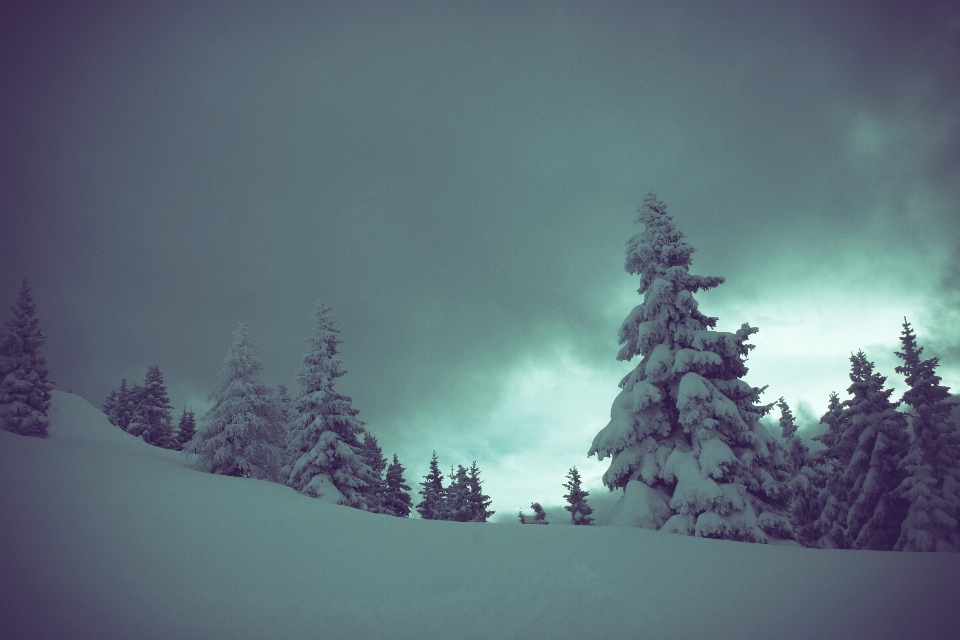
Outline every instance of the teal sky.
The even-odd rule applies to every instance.
[[[728,283],[697,299],[723,330],[758,325],[748,381],[787,399],[803,420],[816,422],[831,390],[845,391],[850,353],[862,348],[896,386],[894,351],[904,315],[913,322],[927,353],[940,356],[946,385],[960,387],[960,10],[952,2],[408,3],[72,3],[7,1],[0,4],[0,300],[13,302],[21,275],[29,275],[47,340],[45,351],[56,388],[75,391],[97,405],[122,377],[140,381],[150,363],[160,365],[175,405],[202,409],[237,322],[247,322],[271,383],[294,383],[317,298],[334,307],[347,374],[341,384],[389,455],[397,451],[415,485],[435,448],[443,466],[478,461],[496,510],[509,515],[533,501],[559,503],[564,473],[576,464],[594,489],[605,464],[584,457],[630,364],[616,362],[618,326],[638,300],[637,280],[622,271],[624,243],[636,231],[634,212],[648,190],[662,198],[693,246],[695,272],[726,277]]]

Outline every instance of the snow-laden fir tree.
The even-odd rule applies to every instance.
[[[782,396],[776,403],[781,412],[779,422],[792,477],[788,486],[791,499],[789,512],[797,540],[804,544],[809,542],[803,538],[804,527],[812,524],[818,517],[823,506],[819,499],[826,480],[824,475],[810,457],[808,448],[796,434],[798,428],[792,411]]]
[[[693,294],[721,285],[723,278],[693,275],[689,271],[693,249],[675,227],[663,203],[650,193],[640,207],[638,220],[645,228],[627,242],[625,270],[640,277],[641,303],[627,317],[618,333],[622,346],[617,360],[627,361],[639,356],[641,362],[620,383],[622,390],[612,405],[610,423],[596,435],[588,454],[612,460],[602,480],[610,489],[624,488],[614,522],[698,536],[760,542],[794,537],[787,515],[789,472],[783,451],[758,420],[770,409],[757,403],[762,390],[743,382],[749,337],[758,330],[745,324],[735,333],[715,331],[717,319],[701,314]]]
[[[148,369],[143,386],[139,390],[130,422],[126,430],[133,435],[140,437],[146,442],[155,446],[169,448],[175,444],[172,440],[173,433],[172,414],[172,406],[168,397],[160,370],[158,365],[150,365]]]
[[[884,389],[885,377],[874,371],[874,366],[861,351],[851,357],[851,386],[847,389],[851,397],[830,409],[824,419],[830,429],[820,438],[828,447],[823,456],[830,462],[825,491],[825,504],[812,529],[820,535],[816,546],[828,548],[890,550],[897,538],[904,516],[902,503],[892,494],[902,479],[898,466],[907,442],[906,423],[904,415],[896,410],[899,404],[890,400],[893,389]]]
[[[587,503],[586,499],[589,493],[581,488],[581,478],[579,472],[575,466],[570,469],[567,475],[568,481],[562,485],[569,492],[563,495],[568,504],[564,506],[564,509],[571,513],[571,524],[576,525],[589,525],[593,524],[593,519],[591,515],[594,511]]]
[[[120,388],[115,388],[110,391],[103,405],[103,412],[106,416],[111,424],[117,427],[117,408],[120,396],[121,390]],[[123,392],[126,393],[126,380],[123,378],[121,385]]]
[[[284,482],[289,478],[293,465],[299,455],[293,451],[290,445],[292,438],[291,428],[296,417],[296,413],[294,409],[294,402],[290,395],[287,385],[281,384],[275,388],[275,399],[278,428],[282,435],[281,440],[283,444],[280,448],[281,454],[281,463],[278,475]]]
[[[123,378],[119,388],[112,390],[104,406],[104,411],[111,423],[125,431],[127,431],[136,409],[136,405],[143,388],[135,384],[131,389],[127,385],[127,380]]]
[[[386,472],[386,488],[382,504],[384,512],[399,517],[408,517],[412,508],[412,499],[409,493],[410,489],[404,477],[404,469],[395,453],[393,459]]]
[[[174,439],[175,444],[174,448],[181,450],[192,440],[196,433],[196,421],[194,411],[184,407],[180,418],[178,424]]]
[[[475,460],[468,471],[463,465],[458,465],[456,471],[451,468],[450,483],[443,491],[443,500],[444,510],[441,519],[463,522],[485,522],[496,512],[488,509],[491,503],[491,499],[483,493],[481,481],[479,477],[480,471]]]
[[[776,403],[781,412],[779,423],[784,444],[792,471],[796,473],[806,464],[809,449],[796,435],[798,429],[792,411],[782,396]]]
[[[16,303],[11,308],[14,316],[6,322],[7,332],[0,336],[0,426],[5,430],[25,436],[46,437],[49,420],[47,415],[50,405],[52,383],[49,379],[45,359],[39,354],[44,340],[28,280],[23,278]]]
[[[450,483],[445,490],[445,512],[442,519],[461,522],[470,522],[473,516],[469,498],[470,490],[466,468],[458,464],[456,471],[451,466]]]
[[[522,510],[519,513],[519,517],[521,524],[526,524],[545,525],[549,524],[543,507],[537,502],[531,503],[531,509],[535,512],[532,517],[525,515]]]
[[[208,397],[214,404],[202,418],[196,434],[184,449],[187,453],[196,455],[199,466],[209,472],[222,475],[275,480],[281,456],[279,448],[281,438],[275,413],[274,390],[257,378],[264,365],[255,354],[247,334],[247,327],[241,323],[233,335],[233,341],[221,365],[219,387]]]
[[[428,473],[424,478],[424,482],[420,483],[421,489],[419,493],[423,499],[415,507],[422,519],[439,520],[446,519],[445,489],[443,485],[443,476],[440,470],[436,451],[433,451]]]
[[[797,540],[806,547],[819,547],[822,536],[818,523],[828,502],[828,481],[837,474],[840,467],[840,461],[826,454],[838,444],[840,437],[840,418],[843,408],[837,392],[830,392],[827,410],[820,419],[820,424],[827,426],[826,432],[812,438],[826,447],[808,455],[807,464],[791,481],[790,486],[792,492],[790,510],[791,518],[794,524]]]
[[[295,418],[295,413],[293,405],[293,400],[290,396],[288,387],[284,384],[280,384],[275,389],[275,395],[274,400],[276,407],[275,411],[278,423],[283,434],[283,442],[285,443],[283,448],[284,460],[284,465],[289,466],[293,461],[289,459],[289,453],[286,446],[290,439],[289,429]],[[289,473],[288,467],[283,477],[288,477]]]
[[[941,378],[936,373],[938,358],[921,359],[923,347],[918,346],[915,334],[905,317],[901,336],[902,350],[895,353],[904,362],[894,370],[905,376],[908,388],[902,399],[911,409],[909,419],[913,435],[908,451],[900,463],[900,470],[904,477],[894,494],[909,505],[908,510],[893,549],[909,551],[960,551],[960,530],[957,525],[960,514],[960,445],[957,430],[950,421],[949,389],[940,384]]]
[[[294,459],[287,484],[298,491],[314,497],[325,497],[362,510],[367,507],[364,496],[367,488],[376,482],[375,475],[363,457],[360,438],[364,431],[350,398],[337,393],[334,382],[345,373],[338,357],[339,333],[330,317],[330,307],[318,303],[315,314],[316,332],[308,341],[311,347],[304,357],[302,368],[297,378],[302,388],[294,404],[294,419],[289,430],[289,448]]]
[[[387,462],[376,438],[368,432],[364,431],[361,443],[361,456],[372,471],[373,478],[364,491],[364,497],[367,506],[367,510],[376,513],[388,513],[384,506],[386,499],[387,484],[384,476],[387,466]]]
[[[467,490],[466,495],[466,499],[468,518],[466,521],[473,522],[486,522],[496,512],[488,509],[492,501],[489,496],[483,493],[482,486],[482,482],[479,477],[480,471],[475,460],[471,466],[467,474],[466,483]]]

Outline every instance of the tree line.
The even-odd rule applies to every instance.
[[[172,423],[172,410],[158,365],[149,366],[144,384],[129,386],[125,380],[108,395],[103,410],[113,424],[155,446],[184,451],[193,456],[196,465],[209,473],[263,479],[283,483],[308,496],[331,499],[341,504],[376,513],[407,517],[411,512],[412,498],[396,453],[389,465],[375,436],[369,432],[349,398],[336,391],[336,380],[346,374],[337,352],[341,342],[327,306],[318,304],[315,315],[316,329],[297,379],[302,390],[292,399],[285,384],[274,387],[258,380],[263,364],[255,354],[245,325],[240,324],[220,368],[220,383],[209,398],[213,404],[198,425],[193,411],[184,408],[177,426]],[[444,512],[420,512],[426,518],[485,522],[493,512],[486,509],[491,500],[482,491],[476,462],[468,472],[461,466],[451,486],[442,488]],[[462,512],[469,502],[470,518],[448,515],[448,511]]]
[[[643,230],[628,240],[625,270],[640,277],[641,303],[630,312],[619,330],[619,361],[640,360],[622,380],[609,422],[595,437],[587,455],[611,460],[602,482],[625,493],[629,524],[680,534],[763,543],[785,540],[822,548],[960,552],[960,432],[951,417],[950,391],[940,383],[937,358],[924,358],[911,324],[904,318],[896,370],[909,388],[898,401],[864,352],[853,353],[847,399],[831,393],[819,450],[812,451],[798,438],[794,416],[783,399],[765,404],[759,400],[764,390],[744,382],[750,337],[759,330],[745,323],[735,332],[716,331],[717,319],[701,312],[693,294],[722,285],[724,278],[689,273],[693,251],[659,199],[649,194],[638,212]],[[124,381],[108,398],[105,408],[113,423],[157,446],[183,449],[207,472],[280,481],[305,494],[379,513],[408,516],[413,504],[396,454],[390,466],[348,397],[337,392],[335,382],[344,372],[336,350],[341,341],[325,306],[317,304],[315,332],[297,378],[301,388],[296,398],[257,380],[262,367],[241,324],[221,366],[219,387],[209,396],[214,406],[197,422],[187,409],[174,429],[160,369],[152,364],[143,383],[127,389]],[[26,278],[0,341],[0,420],[4,429],[29,436],[45,436],[52,384],[39,349],[43,342]],[[478,466],[452,468],[446,486],[434,452],[416,509],[424,519],[484,521],[494,513],[481,489]],[[567,508],[575,525],[593,521],[575,467],[568,476]],[[782,440],[775,439],[760,420],[778,408]],[[545,523],[545,512],[533,502],[532,522]]]

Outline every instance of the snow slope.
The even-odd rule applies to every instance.
[[[550,526],[529,527],[397,519],[319,502],[273,483],[203,474],[185,466],[180,454],[154,448],[110,425],[102,413],[77,396],[54,391],[49,439],[40,440],[0,431],[0,637],[5,638],[529,638],[932,638],[952,636],[960,627],[960,554],[918,554],[814,550],[698,539],[633,528]]]

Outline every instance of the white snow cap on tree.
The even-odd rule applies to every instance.
[[[341,362],[336,356],[341,341],[329,315],[331,308],[318,302],[315,315],[317,326],[315,335],[307,339],[312,347],[304,357],[302,369],[297,377],[302,390],[294,404],[295,418],[289,429],[289,448],[295,460],[286,484],[312,497],[331,499],[334,491],[339,494],[336,502],[363,509],[367,507],[364,497],[365,490],[377,481],[374,472],[363,458],[360,436],[364,433],[363,423],[356,418],[358,411],[353,408],[350,398],[336,393],[335,380],[345,374]]]
[[[220,370],[221,382],[218,389],[209,396],[215,405],[203,416],[198,433],[185,448],[186,452],[198,455],[200,464],[210,472],[225,475],[270,479],[274,479],[280,460],[280,434],[275,413],[274,391],[256,378],[264,365],[255,354],[247,336],[247,327],[240,323]]]
[[[724,278],[693,275],[688,271],[695,248],[687,244],[661,202],[649,193],[638,212],[645,229],[627,242],[625,270],[641,277],[639,289],[644,301],[631,311],[621,327],[619,360],[642,359],[620,383],[622,391],[614,401],[609,424],[596,435],[588,454],[612,460],[602,480],[609,487],[626,489],[611,522],[700,536],[760,542],[794,538],[786,515],[788,466],[781,449],[758,420],[770,409],[757,403],[761,391],[740,380],[746,373],[747,339],[757,330],[745,324],[735,333],[714,331],[717,319],[702,314],[692,294],[719,286]]]

